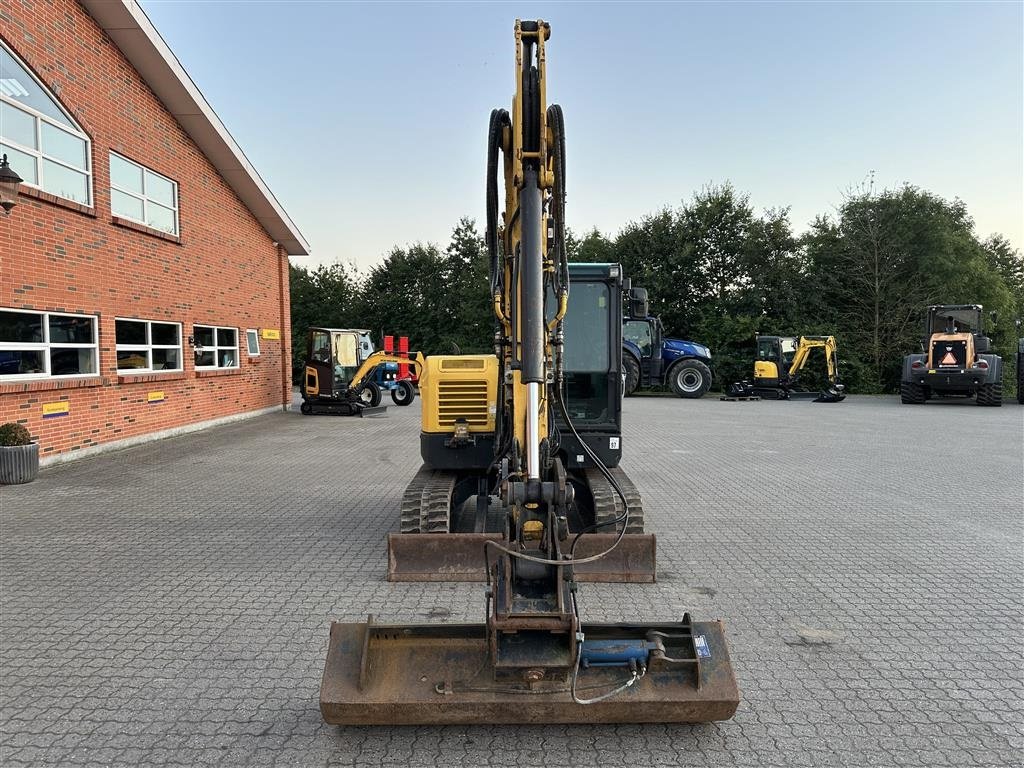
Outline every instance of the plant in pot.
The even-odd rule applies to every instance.
[[[30,433],[24,425],[16,423],[0,424],[0,485],[28,483],[37,478],[39,466],[38,444],[32,441]]]

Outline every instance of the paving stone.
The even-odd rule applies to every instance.
[[[387,584],[383,536],[396,528],[400,494],[418,466],[419,405],[390,409],[387,418],[360,419],[277,414],[44,469],[33,484],[0,488],[0,765],[571,766],[1019,765],[1024,744],[1023,410],[1013,404],[990,410],[959,402],[902,407],[894,398],[851,397],[838,406],[795,402],[730,403],[643,397],[626,401],[623,466],[644,494],[649,530],[658,535],[659,581],[652,585],[582,585],[580,599],[585,621],[723,618],[744,700],[733,721],[705,725],[337,728],[321,722],[316,701],[331,619],[360,620],[369,612],[395,622],[483,620],[483,589],[469,584]]]

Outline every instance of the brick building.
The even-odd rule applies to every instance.
[[[0,0],[0,153],[7,154],[11,168],[24,179],[18,204],[7,217],[0,212],[0,422],[24,422],[38,442],[44,463],[117,441],[121,444],[287,406],[291,399],[288,256],[308,253],[306,242],[134,0]]]

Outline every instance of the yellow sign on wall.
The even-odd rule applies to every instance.
[[[261,335],[264,340],[280,340],[281,337],[279,329],[271,329],[265,328],[261,330]]]
[[[148,391],[147,400],[148,403],[156,403],[161,402],[165,400],[165,393],[162,391],[153,391],[149,392]]]
[[[61,401],[57,402],[45,403],[41,406],[42,416],[45,419],[69,415],[70,409],[70,403],[67,401]]]

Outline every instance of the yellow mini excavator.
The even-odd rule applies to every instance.
[[[515,22],[515,93],[510,110],[492,111],[488,139],[487,232],[495,326],[495,354],[428,357],[420,374],[423,465],[403,495],[400,532],[389,537],[389,577],[396,580],[486,580],[484,624],[411,624],[333,623],[319,702],[325,721],[340,724],[691,722],[729,719],[737,708],[739,695],[721,622],[690,620],[604,624],[583,621],[577,587],[578,581],[652,581],[654,574],[654,539],[643,531],[640,494],[617,465],[621,449],[621,317],[624,282],[619,265],[568,265],[565,250],[565,143],[561,108],[546,102],[545,50],[551,27],[543,21]],[[498,172],[504,174],[504,212],[499,217]]]
[[[756,340],[757,357],[754,364],[754,377],[752,382],[747,380],[729,385],[724,399],[760,397],[785,400],[794,399],[811,399],[815,402],[836,403],[845,399],[845,387],[840,381],[838,370],[837,347],[834,336],[811,336],[789,337],[757,335]],[[806,366],[812,351],[820,348],[824,352],[827,374],[827,386],[818,392],[800,389],[799,374]]]

